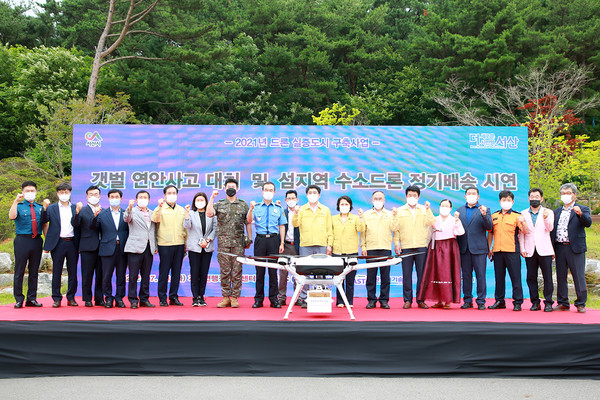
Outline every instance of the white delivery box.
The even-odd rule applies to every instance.
[[[307,312],[312,313],[332,313],[332,303],[331,290],[327,289],[315,289],[307,291]]]

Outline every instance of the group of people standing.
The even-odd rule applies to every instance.
[[[306,186],[307,203],[299,207],[298,192],[289,189],[285,194],[285,206],[275,200],[275,183],[267,182],[262,185],[262,201],[249,204],[237,197],[238,181],[229,177],[225,182],[225,199],[214,201],[220,192],[196,193],[190,206],[177,205],[178,188],[166,186],[155,210],[149,210],[150,194],[142,189],[124,210],[121,205],[123,194],[117,188],[108,191],[109,208],[100,208],[101,189],[91,185],[86,191],[87,205],[70,203],[72,187],[65,182],[57,186],[58,203],[36,202],[37,186],[33,181],[24,182],[9,212],[16,228],[14,293],[17,307],[42,307],[36,300],[38,271],[42,249],[51,253],[53,264],[52,293],[53,307],[61,307],[61,266],[66,262],[68,276],[67,305],[76,307],[77,263],[81,255],[82,298],[86,306],[125,307],[126,274],[129,267],[128,299],[131,308],[151,307],[149,285],[153,255],[159,253],[158,297],[160,306],[182,306],[178,293],[182,264],[187,250],[189,257],[193,306],[207,306],[204,297],[209,267],[217,240],[222,298],[217,307],[239,307],[242,282],[242,264],[237,260],[252,243],[252,226],[255,226],[254,255],[259,257],[277,254],[306,256],[314,254],[349,256],[367,256],[367,263],[376,258],[402,254],[403,308],[411,308],[415,297],[417,308],[429,308],[425,300],[437,301],[432,307],[448,309],[451,303],[460,303],[462,274],[463,309],[473,308],[473,273],[477,283],[477,309],[486,309],[486,256],[493,260],[496,283],[495,302],[489,309],[505,309],[505,278],[507,270],[512,283],[513,309],[520,312],[523,299],[520,256],[525,258],[532,311],[541,309],[537,279],[539,268],[543,276],[544,311],[569,310],[567,274],[570,270],[575,284],[577,312],[584,312],[587,295],[585,280],[586,227],[591,225],[590,209],[576,202],[577,187],[567,183],[560,188],[563,206],[550,210],[542,206],[544,192],[536,188],[529,190],[530,207],[520,213],[513,210],[514,196],[510,191],[499,192],[500,210],[493,213],[479,202],[479,189],[470,186],[465,192],[466,203],[452,213],[453,203],[446,198],[439,204],[439,216],[434,216],[429,202],[420,203],[420,190],[416,185],[405,188],[406,204],[386,210],[384,191],[372,193],[372,209],[353,212],[353,199],[345,195],[337,199],[335,215],[320,202],[321,188],[315,185]],[[267,296],[271,307],[279,308],[287,302],[287,271],[256,266],[255,309],[264,306],[266,275],[269,280]],[[367,268],[367,307],[389,309],[390,267]],[[355,271],[347,276],[344,285],[349,304],[353,307]],[[553,308],[552,258],[556,260],[558,306]],[[22,294],[23,276],[28,265],[29,283],[27,298]],[[307,288],[303,288],[296,305],[306,307]],[[381,280],[379,297],[376,293],[378,272]],[[337,305],[344,308],[343,299],[337,294]],[[412,283],[413,270],[417,277],[415,292]],[[116,291],[113,295],[112,279],[116,274]],[[137,285],[141,275],[139,293]]]

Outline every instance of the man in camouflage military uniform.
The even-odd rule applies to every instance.
[[[216,306],[220,308],[227,307],[239,308],[238,298],[241,294],[242,280],[242,265],[235,257],[221,253],[244,255],[244,224],[248,237],[252,237],[251,224],[247,223],[246,217],[249,210],[248,204],[236,196],[238,185],[237,180],[230,178],[225,181],[225,186],[227,198],[214,203],[214,199],[219,192],[214,190],[207,206],[207,217],[217,216],[218,230],[217,238],[219,251],[217,257],[220,267],[220,276],[223,300]]]

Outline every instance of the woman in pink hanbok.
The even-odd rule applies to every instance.
[[[450,309],[450,303],[460,303],[461,276],[460,253],[456,237],[464,234],[465,230],[459,218],[460,213],[456,212],[451,216],[452,206],[451,200],[445,199],[440,202],[440,214],[436,219],[433,229],[434,230],[430,244],[421,287],[417,297],[418,301],[430,300],[439,301],[431,308],[439,308]]]

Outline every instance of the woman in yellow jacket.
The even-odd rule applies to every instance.
[[[338,255],[349,256],[358,256],[359,252],[360,242],[359,232],[364,234],[365,226],[361,211],[359,209],[359,216],[350,213],[353,207],[351,198],[344,195],[337,199],[337,209],[340,213],[332,217],[333,245],[332,252],[334,256]],[[343,287],[351,307],[353,305],[354,285],[356,271],[353,271],[346,276]],[[344,307],[344,302],[339,293],[336,289],[337,295],[336,303],[338,307]]]

